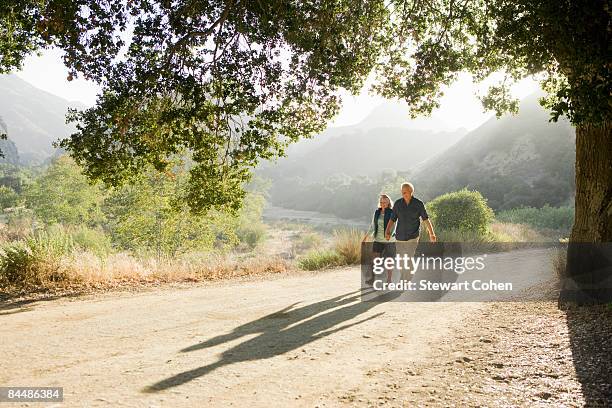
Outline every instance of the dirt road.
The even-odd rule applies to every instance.
[[[169,406],[336,406],[350,403],[355,395],[366,395],[377,380],[372,374],[394,367],[409,369],[421,360],[435,356],[440,339],[448,339],[470,316],[491,303],[447,302],[394,302],[380,303],[360,301],[358,267],[313,274],[302,274],[252,282],[233,282],[187,288],[171,288],[136,294],[125,293],[91,296],[75,300],[61,299],[0,309],[2,366],[0,386],[63,386],[65,403],[56,406]]]

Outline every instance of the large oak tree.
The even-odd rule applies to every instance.
[[[431,1],[409,0],[392,0],[393,16],[397,16],[392,32],[393,43],[377,66],[383,79],[375,86],[382,95],[406,99],[415,112],[427,113],[437,106],[442,85],[451,83],[461,71],[471,72],[478,81],[502,71],[504,80],[491,88],[483,100],[484,106],[501,112],[517,110],[518,103],[510,97],[509,87],[514,82],[531,75],[538,75],[548,96],[541,101],[551,112],[551,121],[565,115],[576,127],[576,180],[575,221],[571,234],[568,253],[567,272],[584,288],[596,288],[589,294],[587,290],[577,296],[610,298],[612,291],[610,279],[612,230],[612,24],[612,10],[608,0],[437,0]],[[585,243],[609,243],[595,245]]]

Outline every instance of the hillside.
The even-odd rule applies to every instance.
[[[51,142],[67,136],[75,130],[74,126],[65,124],[65,116],[69,107],[81,108],[85,107],[78,103],[71,102],[41,90],[33,86],[14,75],[0,75],[0,114],[3,118],[9,131],[11,140],[15,143],[23,162],[41,162],[55,152]]]
[[[416,195],[427,201],[443,193],[458,190],[465,187],[481,191],[493,209],[500,210],[524,206],[542,207],[545,203],[555,207],[573,203],[574,184],[575,132],[567,120],[550,124],[548,113],[537,103],[538,95],[532,95],[522,101],[518,116],[506,115],[500,119],[492,118],[454,143],[449,143],[444,150],[427,158],[425,154],[451,140],[453,135],[447,134],[434,143],[436,135],[406,130],[402,139],[402,133],[375,129],[332,138],[306,154],[293,158],[292,167],[284,165],[284,172],[272,179],[271,201],[275,206],[298,210],[307,210],[333,214],[341,218],[365,219],[371,214],[378,193],[384,190],[395,199],[399,194],[399,183],[406,178],[416,185]],[[396,171],[382,176],[366,177],[360,176],[376,167],[371,164],[384,155],[376,155],[371,152],[383,143],[393,147],[387,150],[387,161]],[[351,202],[350,208],[338,206],[337,202]],[[306,171],[318,175],[319,180],[308,177]]]
[[[546,204],[557,206],[571,203],[575,191],[574,180],[575,133],[568,121],[564,120],[554,123],[549,122],[549,114],[537,103],[538,95],[533,94],[522,101],[518,116],[506,115],[499,120],[492,118],[441,154],[416,167],[412,178],[422,198],[430,199],[445,192],[458,190],[464,187],[481,191],[494,209],[505,209],[520,206],[540,207]]]
[[[301,141],[289,147],[286,157],[279,159],[277,163],[266,163],[257,171],[264,176],[276,180],[298,177],[309,182],[323,181],[328,178],[340,174],[354,176],[365,176],[376,177],[386,170],[399,170],[404,171],[443,151],[456,142],[465,134],[466,130],[444,131],[423,130],[407,118],[407,111],[400,109],[392,103],[385,103],[374,109],[371,114],[355,125],[328,129],[313,138]],[[426,122],[420,121],[419,126],[426,126]]]

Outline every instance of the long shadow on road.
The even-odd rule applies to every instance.
[[[260,333],[255,337],[243,342],[223,352],[217,362],[177,374],[144,388],[142,392],[153,393],[181,385],[208,374],[221,367],[241,362],[271,358],[299,348],[316,340],[375,318],[383,314],[381,313],[350,323],[339,326],[343,322],[350,320],[368,311],[380,302],[360,302],[361,291],[356,291],[296,308],[297,303],[289,306],[281,310],[235,328],[231,333],[218,336],[186,348],[180,352],[191,352],[215,346],[253,334]],[[387,302],[398,296],[400,292],[392,292],[382,295]]]

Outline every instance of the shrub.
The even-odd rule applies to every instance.
[[[493,210],[488,206],[485,198],[477,191],[471,191],[464,189],[459,191],[444,194],[429,202],[428,207],[428,211],[432,219],[435,228],[446,231],[455,231],[460,233],[473,234],[477,236],[483,236],[488,233],[489,227],[494,215]]]
[[[30,280],[29,276],[33,268],[35,267],[37,260],[28,245],[22,241],[17,241],[9,244],[3,247],[0,253],[0,275],[2,286],[6,286],[8,284],[18,284]]]
[[[26,238],[25,243],[31,248],[32,252],[40,258],[52,259],[55,260],[59,259],[63,256],[70,254],[75,248],[73,237],[60,225],[56,224],[48,227],[46,230],[41,230],[36,232],[31,236]]]
[[[264,241],[266,234],[266,229],[264,225],[260,223],[251,223],[253,224],[244,225],[238,228],[237,234],[241,243],[245,243],[252,249],[256,247],[259,244]]]
[[[496,222],[491,225],[491,232],[495,239],[495,241],[502,242],[544,242],[549,241],[554,238],[552,236],[544,235],[537,231],[530,226],[525,224],[503,223]]]
[[[299,259],[298,260],[298,268],[305,270],[317,270],[342,264],[342,256],[333,250],[327,249],[317,249],[309,252]]]
[[[320,247],[323,241],[321,237],[318,233],[314,232],[304,231],[300,231],[294,235],[295,238],[292,244],[291,252],[294,254],[298,254],[311,249]]]
[[[569,232],[572,226],[574,218],[574,209],[571,207],[553,207],[546,205],[541,208],[525,207],[502,211],[495,216],[499,221],[520,224],[526,224],[536,228],[545,229],[550,229]]]
[[[39,231],[24,240],[11,243],[2,248],[0,255],[0,280],[2,285],[33,286],[41,285],[47,282],[64,281],[68,277],[62,266],[62,259],[74,250],[75,246],[71,236],[58,226],[50,228],[45,231]]]
[[[111,238],[99,229],[93,229],[83,226],[81,226],[74,229],[71,234],[75,244],[83,250],[89,251],[101,257],[107,256],[112,250]]]
[[[12,188],[1,184],[0,189],[0,209],[2,209],[16,206],[18,202],[19,196]]]
[[[356,229],[334,230],[334,249],[342,257],[342,264],[348,265],[359,264],[361,259],[361,244],[363,233]]]
[[[6,229],[4,235],[4,239],[8,241],[13,241],[22,240],[31,234],[37,225],[32,210],[26,208],[22,206],[13,208],[3,209],[7,220]]]
[[[56,228],[49,231],[40,231],[22,241],[13,242],[5,246],[0,253],[0,281],[3,286],[12,285],[25,287],[42,285],[48,282],[56,282],[65,280],[68,276],[62,267],[62,259],[74,251],[74,243],[71,236],[67,234],[61,229]]]

